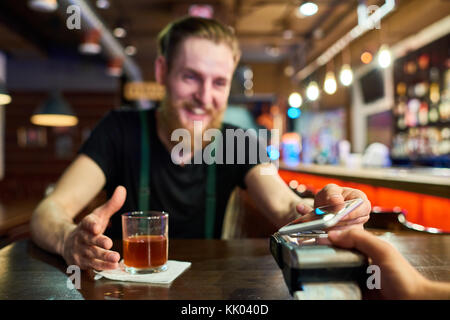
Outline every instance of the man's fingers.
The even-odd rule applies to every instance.
[[[368,200],[367,195],[363,192],[357,189],[350,188],[344,187],[343,190],[342,194],[346,200],[358,198],[362,198],[364,200]]]
[[[367,222],[370,216],[371,208],[371,204],[367,197],[364,193],[359,190],[350,188],[343,188],[343,195],[345,200],[360,198],[364,200],[362,204],[342,219],[341,221],[347,221],[354,220],[360,218],[364,220],[363,223]]]
[[[365,215],[363,216],[358,216],[357,218],[351,219],[343,219],[335,226],[343,226],[360,225],[362,228],[362,225],[366,223],[369,219],[369,215]]]
[[[111,270],[116,269],[120,266],[119,265],[117,262],[109,262],[97,259],[92,259],[94,260],[89,261],[89,267],[96,270]]]
[[[87,220],[83,226],[86,226],[87,230],[94,234],[102,234],[105,230],[108,224],[109,220],[113,214],[120,210],[124,203],[126,198],[126,189],[122,186],[118,186],[110,199],[106,203],[101,206],[97,208],[89,215],[82,220]]]
[[[302,215],[304,215],[313,211],[313,207],[312,209],[309,205],[303,203],[299,203],[296,207],[297,212]]]
[[[370,206],[369,202],[364,201],[360,206],[356,208],[351,212],[347,215],[341,219],[341,222],[355,223],[354,221],[359,220],[363,221],[363,223],[367,222],[367,221],[370,217]]]
[[[343,192],[343,188],[335,184],[329,184],[319,191],[315,197],[314,206],[317,207],[328,205],[336,205],[340,204],[344,202]]]
[[[88,232],[86,232],[80,231],[79,236],[81,240],[82,243],[86,245],[92,245],[100,247],[108,250],[111,249],[111,248],[113,244],[111,239],[106,236],[102,235],[94,235]]]
[[[90,214],[83,218],[83,219],[80,224],[83,229],[93,234],[97,234],[100,233],[102,227],[98,217],[94,215]]]
[[[103,219],[104,220],[109,221],[109,218],[120,209],[123,205],[126,199],[126,189],[122,186],[118,186],[115,190],[112,196],[106,203],[94,210],[93,214]]]
[[[86,246],[84,252],[83,251],[84,256],[92,260],[94,259],[101,260],[107,262],[111,262],[115,263],[119,262],[120,258],[120,254],[116,252],[108,250],[106,250],[96,246]]]

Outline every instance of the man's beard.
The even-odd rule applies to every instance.
[[[189,131],[190,137],[190,141],[184,141],[182,142],[191,144],[185,148],[191,150],[191,155],[205,148],[212,141],[203,139],[203,133],[209,129],[220,129],[222,125],[222,122],[226,107],[224,105],[219,111],[215,112],[213,107],[209,107],[205,109],[205,113],[209,116],[209,121],[207,125],[202,125],[202,130],[194,130],[194,120],[191,127],[185,127],[180,118],[179,109],[183,109],[188,108],[191,112],[195,107],[191,102],[187,101],[182,102],[182,106],[177,108],[171,102],[166,96],[157,111],[159,114],[161,129],[165,131],[171,147],[177,145],[180,141],[172,141],[171,136],[176,129],[184,129]],[[202,136],[198,137],[196,142],[195,133]],[[201,141],[200,148],[202,149],[198,149],[200,140]]]

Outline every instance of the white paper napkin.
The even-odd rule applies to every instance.
[[[111,280],[126,281],[139,282],[161,284],[169,284],[172,282],[187,269],[191,266],[191,262],[176,261],[172,260],[168,260],[167,265],[167,270],[162,272],[157,273],[145,274],[131,274],[125,271],[125,267],[121,259],[118,269],[111,270],[95,271],[96,274],[94,278],[96,280],[100,279],[104,277]]]

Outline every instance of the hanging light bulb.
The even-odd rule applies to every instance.
[[[136,47],[132,45],[127,45],[129,46],[125,47],[124,51],[126,55],[130,56],[134,56],[137,52],[137,48]]]
[[[346,64],[344,64],[341,69],[339,77],[341,84],[345,86],[349,86],[352,83],[353,79],[353,73],[351,68],[350,65]]]
[[[58,7],[58,4],[56,0],[29,0],[28,3],[29,8],[30,8],[36,11],[43,12],[51,12],[55,11]]]
[[[291,107],[295,108],[299,108],[302,104],[302,98],[300,94],[296,92],[294,92],[289,95],[288,102],[290,106]]]
[[[300,13],[304,16],[311,16],[317,13],[318,9],[318,6],[313,2],[305,2],[298,9]]]
[[[122,74],[123,59],[119,57],[115,57],[111,59],[110,58],[107,69],[107,74],[114,77],[120,77]]]
[[[110,6],[110,4],[108,0],[97,0],[96,3],[97,8],[104,9],[108,9]]]
[[[100,30],[96,29],[89,29],[84,36],[83,44],[82,42],[79,47],[79,51],[84,54],[92,55],[97,54],[101,52],[101,48],[100,43],[101,34]]]
[[[117,26],[119,27],[114,28],[113,33],[115,37],[120,38],[125,38],[127,34],[127,32],[125,28],[121,26]]]
[[[372,58],[373,58],[371,53],[367,51],[366,51],[362,53],[361,57],[361,61],[365,64],[369,64],[372,60]]]
[[[294,67],[290,65],[289,65],[284,68],[284,75],[288,77],[290,77],[294,75],[295,71]]]
[[[389,67],[391,63],[392,59],[391,53],[387,45],[382,45],[378,53],[378,62],[380,66],[380,67],[385,68]]]
[[[312,81],[308,86],[306,92],[306,94],[309,100],[314,101],[319,97],[319,88],[316,82],[314,81]]]
[[[335,93],[337,89],[337,85],[334,73],[335,72],[329,71],[326,74],[324,84],[324,90],[327,94],[331,95]]]

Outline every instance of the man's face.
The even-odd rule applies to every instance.
[[[167,95],[163,105],[165,118],[169,129],[184,128],[192,132],[194,127],[194,121],[201,121],[203,130],[210,128],[219,128],[225,112],[234,70],[234,62],[231,48],[222,43],[217,44],[209,40],[198,38],[187,38],[180,46],[172,62],[171,68],[166,75],[165,80]]]

